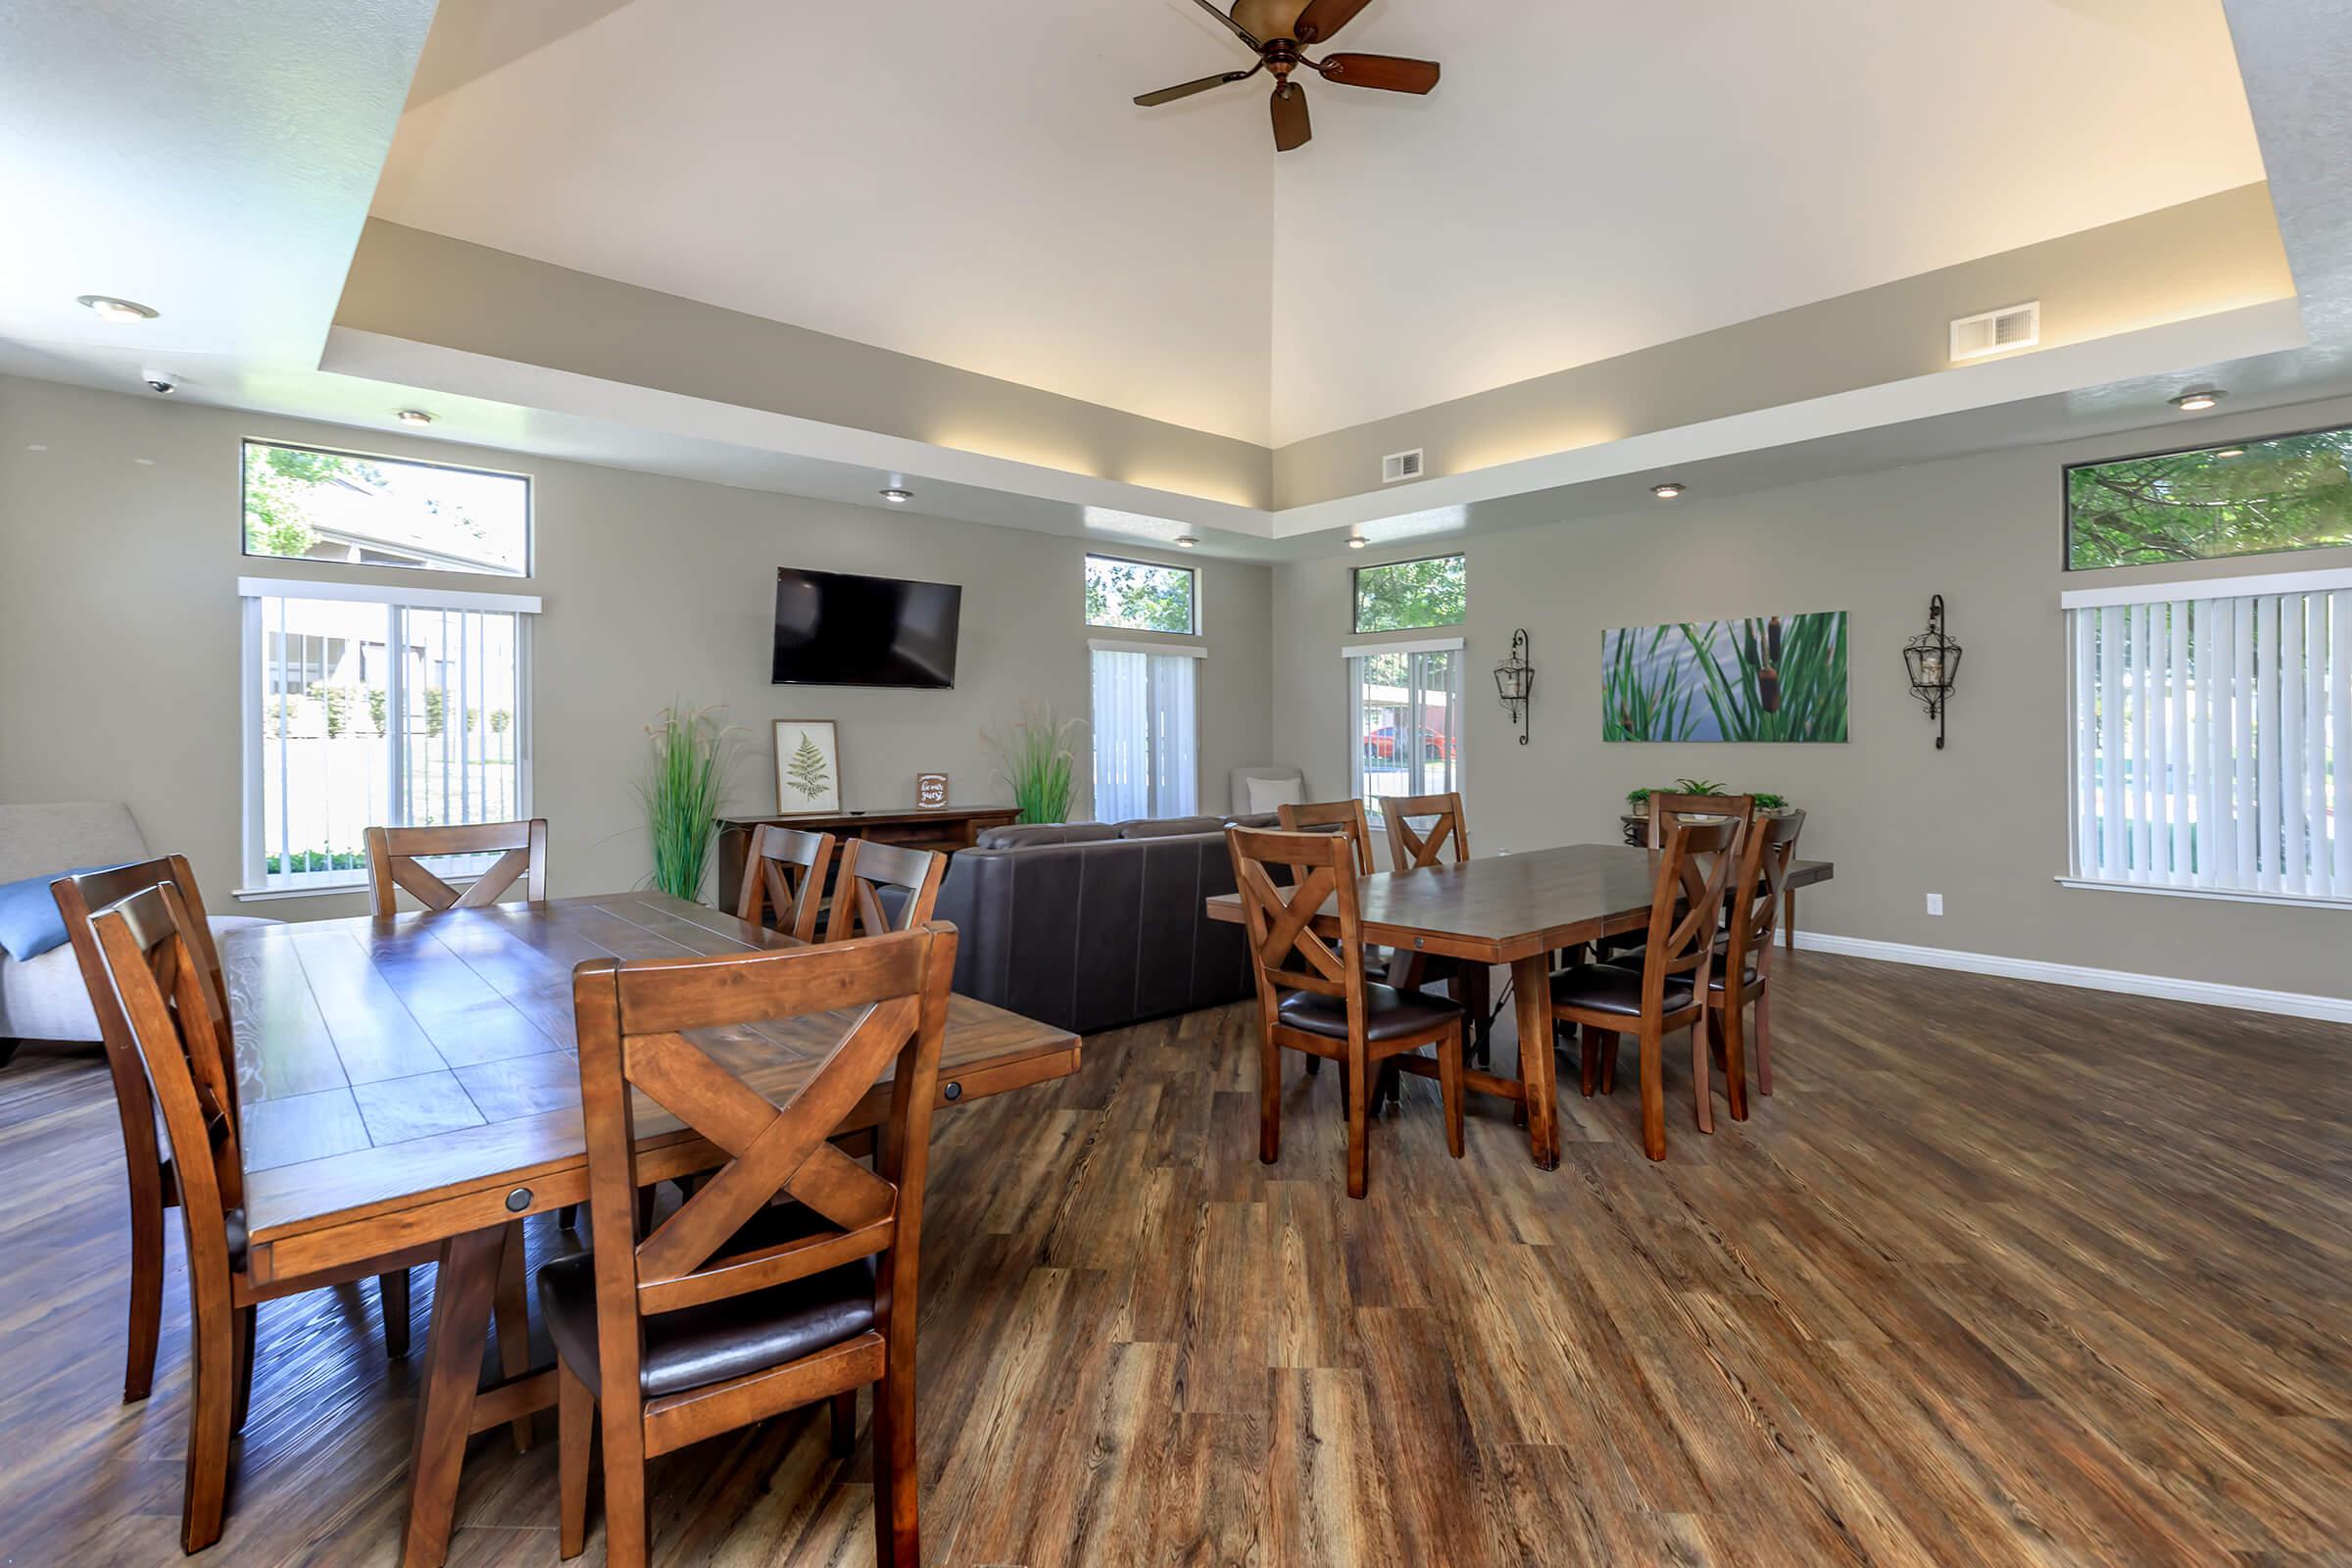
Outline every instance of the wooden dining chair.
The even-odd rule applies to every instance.
[[[1741,795],[1654,792],[1647,799],[1647,848],[1663,849],[1667,832],[1675,821],[1691,816],[1728,815],[1745,821],[1753,817],[1753,796]]]
[[[608,1563],[634,1568],[648,1557],[647,1459],[797,1407],[829,1399],[837,1451],[854,1429],[856,1390],[872,1383],[876,1561],[886,1568],[914,1568],[919,1560],[914,1372],[920,1226],[933,1104],[956,942],[953,925],[926,923],[898,935],[745,956],[646,960],[589,959],[573,972],[594,1251],[542,1266],[540,1296],[559,1357],[561,1556],[584,1549],[591,1432],[601,1425]],[[733,1157],[647,1235],[630,1197],[638,1187],[634,1100],[639,1094]],[[740,1077],[742,1024],[854,1009],[848,1029],[780,1104]],[[826,1140],[883,1076],[892,1083],[879,1168],[868,1172]],[[730,1031],[725,1061],[697,1042],[701,1030]]]
[[[1400,872],[1448,863],[1459,863],[1470,859],[1466,817],[1458,792],[1415,797],[1386,796],[1381,802],[1393,869]],[[1432,980],[1444,980],[1471,1018],[1473,1057],[1482,1064],[1486,1061],[1491,1042],[1491,973],[1486,965],[1443,957],[1416,956],[1399,982],[1413,987]]]
[[[828,873],[836,842],[833,834],[808,832],[776,824],[763,824],[753,831],[742,879],[737,917],[756,926],[765,924],[767,911],[772,907],[776,928],[803,942],[814,942]]]
[[[1746,1119],[1744,1011],[1752,1003],[1755,1018],[1753,1035],[1759,1094],[1770,1096],[1770,987],[1774,935],[1805,813],[1796,811],[1781,815],[1759,815],[1751,821],[1731,888],[1729,930],[1718,942],[1718,957],[1708,995],[1711,1029],[1718,1034],[1726,1068],[1728,1102],[1734,1119]]]
[[[1354,849],[1358,875],[1372,875],[1374,870],[1373,839],[1365,808],[1361,800],[1352,798],[1341,801],[1298,804],[1285,803],[1278,808],[1280,828],[1287,832],[1336,829],[1349,840]]]
[[[220,962],[196,881],[184,856],[172,857],[59,879],[50,885],[100,1028],[121,1124],[129,1193],[131,1249],[129,1315],[123,1403],[145,1399],[151,1391],[162,1310],[165,1212],[178,1204],[178,1186],[143,1065],[107,971],[91,922],[91,912],[159,884],[172,885],[189,916],[189,955],[209,977],[212,997],[222,1005],[217,1024],[220,1050],[234,1061]],[[406,1271],[395,1271],[380,1279],[383,1331],[388,1355],[398,1358],[409,1353],[410,1305]]]
[[[833,889],[831,913],[823,940],[828,943],[906,930],[930,921],[948,858],[936,853],[853,837],[843,845]]]
[[[1661,1049],[1665,1034],[1685,1027],[1690,1031],[1700,1128],[1711,1131],[1709,1074],[1703,1025],[1725,895],[1743,836],[1740,821],[1728,817],[1709,823],[1676,820],[1670,827],[1653,885],[1644,947],[1639,962],[1595,962],[1561,968],[1551,976],[1551,1011],[1554,1022],[1579,1025],[1583,1093],[1613,1090],[1618,1035],[1635,1032],[1640,1044],[1643,1149],[1651,1160],[1665,1157]]]
[[[396,889],[405,889],[429,911],[493,906],[520,878],[528,903],[545,902],[548,839],[546,819],[537,819],[453,826],[400,827],[371,826],[366,830],[370,913],[381,918],[397,913]],[[496,854],[500,856],[462,891],[419,863],[421,857]]]
[[[193,1324],[189,1438],[185,1464],[181,1544],[190,1553],[218,1542],[222,1529],[231,1437],[245,1425],[252,1380],[258,1303],[375,1275],[384,1286],[387,1327],[397,1309],[405,1330],[405,1270],[435,1255],[430,1246],[410,1249],[339,1270],[258,1282],[247,1272],[240,1114],[233,1054],[205,937],[173,881],[165,880],[112,902],[88,916],[88,929],[164,1122],[182,1219]],[[402,1300],[395,1302],[392,1279],[400,1278]]]
[[[1348,1193],[1361,1200],[1368,1186],[1367,1123],[1373,1067],[1385,1061],[1440,1081],[1449,1152],[1458,1159],[1463,1153],[1462,1104],[1463,1030],[1459,1005],[1370,980],[1364,972],[1354,853],[1344,835],[1316,832],[1277,832],[1234,827],[1226,830],[1260,999],[1261,1162],[1279,1161],[1282,1050],[1291,1049],[1343,1063],[1348,1113]],[[1311,924],[1327,900],[1337,904],[1338,939],[1316,935]],[[1272,873],[1277,866],[1290,868],[1290,886],[1279,886]],[[1435,1059],[1418,1054],[1424,1044],[1436,1048]]]
[[[1744,824],[1753,819],[1753,797],[1744,795],[1652,792],[1646,802],[1645,847],[1653,850],[1662,849],[1673,823],[1692,817],[1731,816]],[[1605,961],[1626,961],[1629,955],[1638,958],[1645,944],[1645,933],[1639,931],[1604,936],[1593,946]]]
[[[1466,819],[1458,792],[1415,797],[1396,796],[1382,797],[1381,806],[1391,852],[1393,869],[1402,871],[1450,862],[1458,863],[1469,858]]]

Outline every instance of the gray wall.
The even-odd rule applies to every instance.
[[[239,576],[270,573],[417,583],[416,572],[248,560],[239,555],[238,439],[250,435],[511,468],[535,476],[536,573],[532,580],[432,577],[433,581],[544,596],[534,639],[534,808],[550,819],[558,895],[634,887],[650,874],[650,852],[632,790],[647,758],[646,722],[672,700],[724,705],[744,734],[729,800],[746,810],[775,809],[769,721],[785,716],[838,719],[849,807],[910,807],[917,770],[948,770],[956,804],[1004,802],[978,732],[1015,719],[1025,699],[1083,718],[1090,696],[1081,566],[1085,541],[22,380],[0,379],[0,802],[126,799],[154,848],[186,852],[218,909],[240,878]],[[770,686],[765,678],[774,568],[785,564],[957,582],[965,587],[957,689],[942,693]],[[1199,709],[1203,807],[1222,808],[1228,768],[1265,760],[1269,750],[1270,571],[1263,566],[1181,559],[1199,568],[1205,642]],[[346,896],[257,905],[259,912],[297,917],[358,912],[359,900]]]
[[[1711,502],[1698,495],[1623,514],[1469,539],[1465,799],[1479,854],[1613,838],[1625,790],[1691,774],[1784,794],[1809,811],[1803,853],[1838,861],[1837,881],[1800,896],[1800,926],[1841,935],[2341,998],[2352,997],[2352,912],[2058,888],[2068,858],[2066,667],[2061,610],[2061,466],[2072,462],[2352,421],[2352,403],[2166,424],[2090,443],[2010,450]],[[1605,628],[1753,613],[1845,609],[1852,612],[1851,742],[1844,745],[1652,745],[1600,742],[1599,643]],[[1349,636],[1349,567],[1433,552],[1425,545],[1276,568],[1276,750],[1306,768],[1314,796],[1344,795],[1349,780],[1346,667],[1338,652]],[[1939,591],[1965,654],[1945,752],[1908,691],[1899,650]],[[1530,630],[1537,676],[1531,745],[1517,746],[1489,673],[1520,625]],[[2199,576],[2352,564],[2352,551],[2207,563]],[[2163,569],[2085,573],[2076,583],[2160,579]],[[1943,916],[1924,914],[1927,892],[1944,895]]]

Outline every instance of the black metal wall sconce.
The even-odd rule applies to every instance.
[[[1961,646],[1946,633],[1944,602],[1939,594],[1932,597],[1927,631],[1908,640],[1904,652],[1911,691],[1922,703],[1929,717],[1937,723],[1936,749],[1945,748],[1945,715],[1962,654]]]
[[[1499,698],[1512,722],[1522,728],[1517,742],[1523,746],[1529,744],[1528,719],[1534,673],[1529,658],[1530,643],[1527,631],[1521,627],[1513,632],[1509,659],[1495,666],[1494,671]]]

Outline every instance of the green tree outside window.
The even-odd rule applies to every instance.
[[[2187,562],[2352,544],[2352,427],[2221,447],[2074,466],[2067,470],[2068,564],[2073,568]]]
[[[1466,609],[1466,560],[1461,554],[1357,568],[1354,573],[1355,632],[1362,633],[1456,625],[1463,621]]]
[[[1086,618],[1088,625],[1189,635],[1197,630],[1195,612],[1195,573],[1187,568],[1089,556],[1086,560]]]

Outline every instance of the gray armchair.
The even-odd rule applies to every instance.
[[[1302,770],[1296,765],[1282,764],[1238,767],[1231,769],[1231,814],[1237,818],[1251,817],[1266,814],[1251,803],[1250,780],[1294,783],[1299,791],[1298,800],[1304,801],[1304,780]]]
[[[0,807],[0,885],[83,866],[119,864],[150,858],[152,854],[126,806],[120,803],[69,803]],[[0,1053],[11,1052],[19,1039],[98,1043],[102,1036],[70,943],[22,962],[0,954]],[[255,917],[215,915],[209,920],[216,932],[274,922]]]

